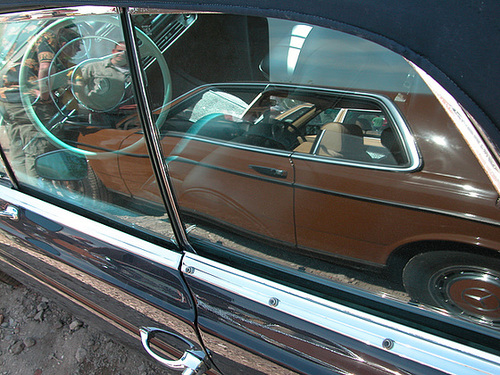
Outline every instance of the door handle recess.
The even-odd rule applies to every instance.
[[[11,205],[8,205],[5,209],[4,211],[0,211],[0,217],[6,217],[12,219],[10,220],[18,221],[19,219],[19,212],[17,208]]]
[[[168,331],[152,327],[141,327],[140,329],[141,341],[144,348],[150,356],[172,370],[183,371],[181,375],[203,375],[209,368],[206,362],[207,358],[205,352],[201,350],[196,350],[194,345],[183,337]],[[156,333],[161,333],[175,337],[188,345],[190,347],[183,354],[181,358],[177,360],[169,360],[164,358],[157,354],[151,349],[149,341],[155,337]]]

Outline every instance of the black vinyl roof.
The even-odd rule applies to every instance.
[[[428,73],[450,92],[482,125],[496,144],[500,144],[500,0],[223,0],[209,1],[195,0],[165,1],[159,0],[74,1],[3,0],[0,6],[2,12],[18,9],[23,10],[41,7],[59,7],[71,5],[97,5],[153,7],[198,11],[202,10],[287,18],[333,28],[370,39],[391,49],[412,61]]]

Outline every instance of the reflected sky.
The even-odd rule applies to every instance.
[[[307,85],[315,85],[364,90],[376,90],[408,93],[413,92],[430,92],[409,64],[404,58],[389,50],[374,43],[355,36],[324,28],[291,23],[285,20],[279,20],[269,19],[270,37],[270,80],[276,82],[291,82]]]

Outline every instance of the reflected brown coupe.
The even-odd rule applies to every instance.
[[[395,94],[351,92],[281,85],[239,84],[205,85],[180,98],[167,108],[156,112],[157,116],[168,113],[160,125],[165,162],[182,212],[190,217],[252,238],[329,258],[339,258],[357,266],[364,265],[386,268],[401,278],[413,298],[482,320],[497,321],[500,317],[497,299],[482,298],[493,290],[499,296],[500,284],[498,193],[488,176],[491,160],[471,151],[468,142],[474,142],[457,127],[432,93],[426,92],[410,95],[401,102],[388,99]],[[101,151],[125,150],[89,161],[100,182],[90,194],[97,194],[104,185],[108,191],[150,203],[162,203],[147,159],[137,117],[122,119],[114,129],[102,129],[80,137],[79,145],[97,145]],[[143,163],[140,174],[130,174],[130,164]]]

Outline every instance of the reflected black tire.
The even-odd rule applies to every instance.
[[[406,265],[403,271],[403,283],[411,298],[423,304],[444,309],[453,315],[473,322],[500,328],[500,259],[473,254],[449,251],[438,251],[418,255],[412,258]]]

